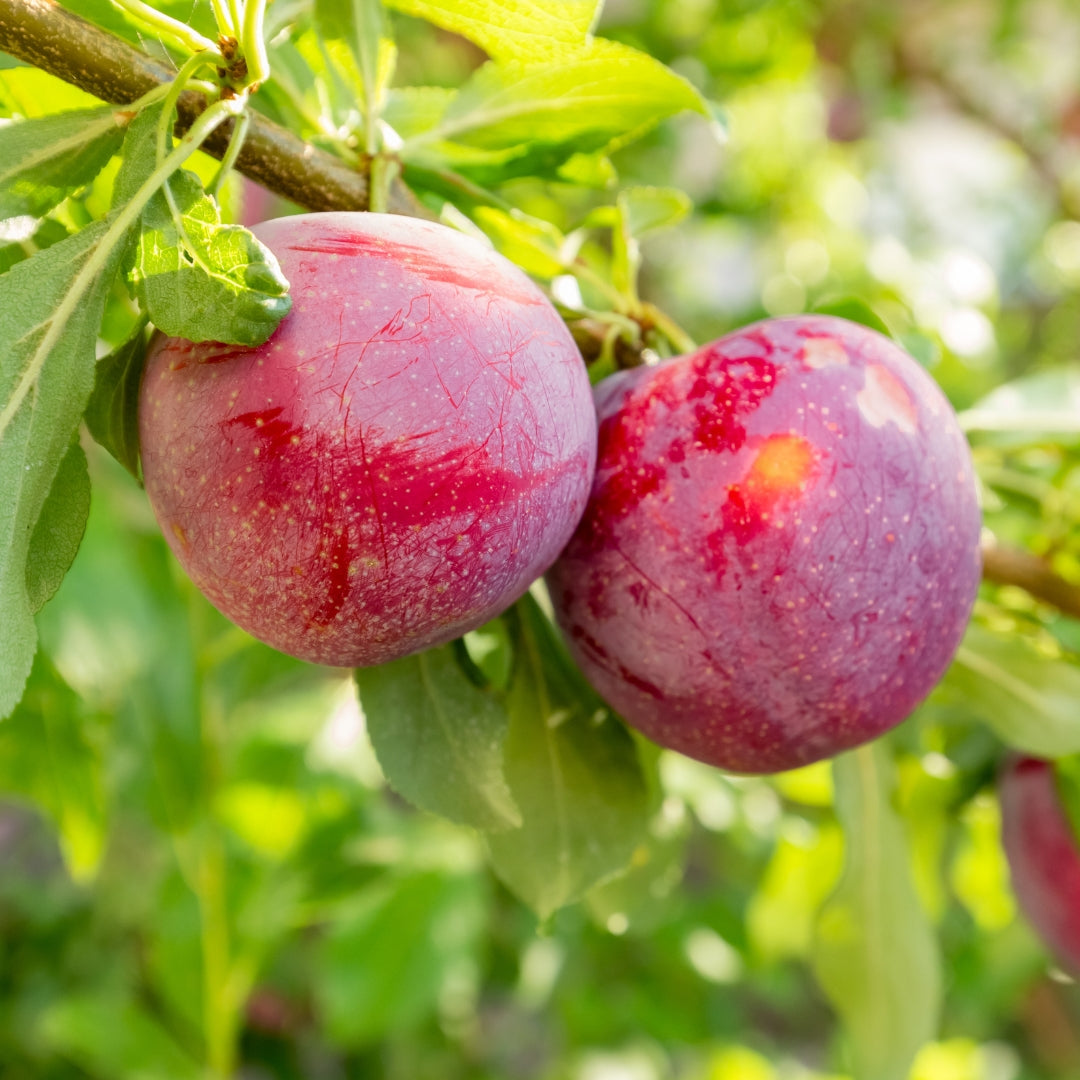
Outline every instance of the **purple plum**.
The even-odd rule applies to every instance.
[[[999,779],[1003,844],[1010,867],[1014,891],[1025,914],[1061,964],[1080,978],[1080,843],[1062,804],[1052,763],[1031,758],[1014,758],[1008,762]]]
[[[577,660],[596,688],[626,720],[661,745],[734,772],[765,773],[801,766],[866,742],[904,720],[941,677],[965,629],[980,578],[980,518],[970,451],[946,397],[917,363],[888,339],[862,326],[827,315],[764,320],[682,357],[613,375],[596,388],[600,452],[589,506],[571,542],[547,578],[559,621]]]
[[[168,542],[192,580],[225,615],[258,638],[302,659],[340,666],[370,666],[454,639],[510,605],[555,560],[583,512],[594,468],[597,426],[586,370],[568,330],[540,289],[508,261],[471,237],[424,220],[367,213],[324,213],[282,218],[257,225],[253,231],[275,254],[292,286],[293,308],[267,342],[254,348],[157,337],[151,346],[140,397],[141,450],[147,493]]]

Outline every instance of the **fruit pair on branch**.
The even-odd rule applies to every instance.
[[[906,718],[942,675],[963,633],[979,580],[979,516],[968,446],[942,393],[912,359],[876,332],[835,318],[811,316],[760,323],[687,355],[612,375],[596,389],[600,442],[586,369],[557,312],[522,272],[471,238],[431,223],[379,215],[313,215],[268,222],[255,229],[292,283],[293,309],[265,344],[242,348],[156,338],[143,382],[140,427],[144,477],[163,531],[193,580],[226,615],[279,650],[343,667],[378,664],[458,637],[502,612],[548,569],[555,611],[573,653],[597,689],[625,718],[660,743],[733,771],[770,773],[827,757],[875,737]]]

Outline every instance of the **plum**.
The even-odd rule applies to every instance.
[[[1010,867],[1014,890],[1025,914],[1061,964],[1080,978],[1080,843],[1065,810],[1056,785],[1052,763],[1032,758],[1015,757],[1008,761],[999,778],[1003,844]]]
[[[969,449],[946,399],[931,378],[894,343],[867,328],[831,316],[804,316],[763,321],[679,358],[613,375],[596,387],[600,450],[590,502],[575,535],[548,577],[556,612],[572,652],[595,687],[631,723],[659,744],[731,771],[762,774],[808,764],[869,740],[905,719],[942,675],[966,627],[980,576],[980,516]]]
[[[560,317],[538,287],[511,263],[473,238],[427,221],[368,213],[323,213],[282,218],[257,225],[253,231],[275,254],[292,286],[293,308],[267,342],[254,348],[155,337],[149,352],[139,405],[141,452],[147,493],[167,541],[196,585],[225,615],[258,638],[302,659],[340,666],[370,666],[455,638],[507,608],[551,563],[569,538],[585,505],[595,463],[596,419],[585,365]]]

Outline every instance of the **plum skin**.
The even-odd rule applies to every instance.
[[[271,646],[307,660],[338,666],[374,665],[457,637],[504,610],[550,565],[572,533],[586,502],[595,462],[596,420],[585,366],[562,320],[537,286],[512,264],[471,237],[428,221],[369,213],[325,213],[282,218],[256,225],[252,231],[274,252],[291,284],[293,308],[266,343],[252,348],[155,337],[149,351],[138,407],[145,488],[165,537],[190,578],[224,615]]]
[[[626,720],[660,745],[733,772],[768,773],[805,765],[870,740],[905,719],[941,677],[963,633],[980,579],[980,516],[969,449],[948,402],[928,374],[890,340],[865,327],[829,316],[800,316],[759,322],[682,357],[610,376],[595,389],[600,424],[597,470],[589,505],[572,540],[547,577],[553,604],[572,653],[593,685]]]
[[[1058,792],[1052,764],[1038,759],[1014,757],[1006,763],[999,778],[998,788],[1002,818],[1002,842],[1010,867],[1014,891],[1025,914],[1060,963],[1080,977],[1080,840],[1075,834]]]

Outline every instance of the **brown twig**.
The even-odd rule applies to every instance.
[[[171,81],[175,72],[161,62],[49,0],[0,0],[0,49],[112,104],[129,104],[159,84]],[[363,210],[368,208],[368,178],[332,155],[313,146],[255,112],[236,165],[238,171],[275,192],[311,210]],[[210,103],[197,91],[186,91],[178,100],[179,130],[185,130]],[[388,208],[393,212],[424,216],[425,212],[403,185],[395,185]],[[231,121],[218,128],[202,148],[220,160],[227,148],[234,125]]]
[[[1023,589],[1036,599],[1057,608],[1061,612],[1074,618],[1080,618],[1080,586],[1073,584],[1055,572],[1045,560],[1024,550],[991,543],[983,548],[983,579],[996,584],[1017,586]]]
[[[128,104],[159,84],[172,80],[174,73],[169,67],[102,29],[59,7],[53,0],[0,0],[0,49],[112,104]],[[368,208],[368,179],[333,156],[309,144],[260,115],[255,113],[236,167],[238,171],[309,210],[360,210]],[[1025,551],[995,545],[984,550],[984,579],[994,583],[1020,586],[1036,598],[1073,617],[1080,618],[1080,589],[1055,573],[1045,561]],[[599,357],[608,327],[595,320],[579,319],[570,323],[575,339],[587,360]],[[186,128],[209,105],[204,96],[192,90],[182,94],[178,108],[181,128]],[[424,214],[407,188],[398,183],[391,197],[391,210],[402,213]],[[203,148],[219,159],[227,148],[232,129],[231,122],[218,129]],[[639,362],[641,348],[620,338],[616,343],[621,367]]]

